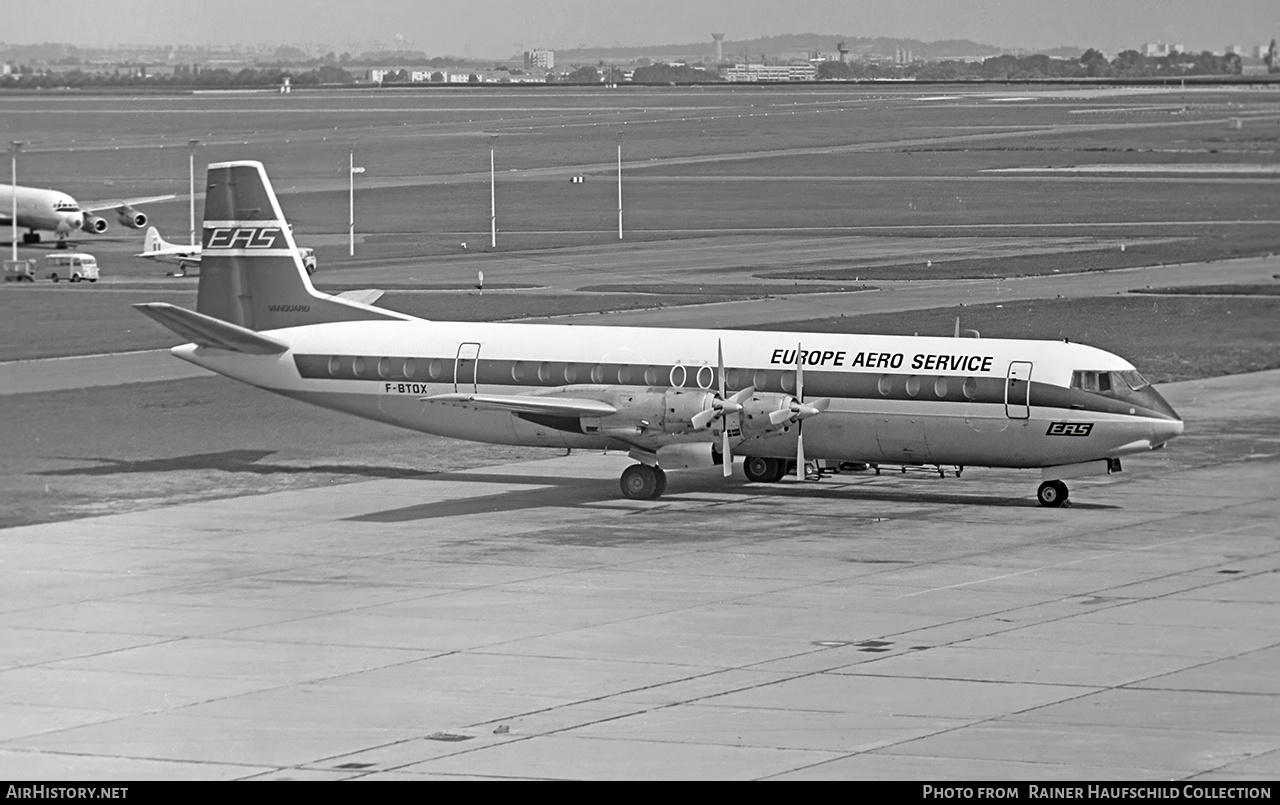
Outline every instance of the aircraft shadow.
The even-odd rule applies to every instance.
[[[277,452],[268,450],[233,450],[156,459],[129,460],[101,457],[56,457],[64,460],[101,462],[98,466],[38,471],[31,474],[45,476],[102,476],[135,473],[160,473],[188,470],[218,470],[234,473],[239,472],[266,475],[282,474],[291,475],[317,473],[387,479],[426,478],[440,474],[435,472],[397,467],[384,467],[363,465],[315,464],[302,466],[262,463],[262,459]]]

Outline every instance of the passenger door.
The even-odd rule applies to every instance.
[[[1009,364],[1005,393],[1006,417],[1013,419],[1029,419],[1029,396],[1032,368],[1032,363],[1016,361]]]
[[[477,378],[478,356],[480,349],[480,343],[463,343],[459,346],[455,362],[454,380],[455,384],[455,392],[478,393]]]

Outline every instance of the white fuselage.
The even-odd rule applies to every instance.
[[[1183,424],[1152,389],[1108,396],[1070,387],[1074,371],[1125,373],[1134,367],[1122,358],[1089,346],[1046,341],[523,324],[438,322],[415,320],[329,323],[270,330],[262,334],[289,345],[284,354],[256,356],[186,345],[173,351],[179,357],[244,382],[322,406],[429,433],[495,443],[568,447],[631,447],[649,451],[680,442],[710,442],[718,430],[688,427],[688,415],[705,407],[718,386],[717,348],[723,349],[727,391],[756,388],[739,421],[730,423],[734,455],[782,457],[795,455],[795,423],[770,427],[767,415],[795,394],[797,347],[803,355],[803,399],[829,398],[829,409],[803,423],[806,454],[814,458],[901,464],[1046,467],[1091,461],[1152,449],[1181,433]],[[459,392],[496,395],[532,395],[600,400],[618,409],[605,417],[532,416],[455,401],[430,401],[422,398]]]
[[[85,214],[78,203],[72,196],[57,190],[18,186],[16,195],[17,213],[17,227],[33,231],[52,231],[62,238],[83,227]],[[0,184],[0,219],[10,225],[14,203],[14,185]]]

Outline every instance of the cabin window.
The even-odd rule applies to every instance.
[[[416,370],[416,364],[413,358],[406,358],[403,363],[403,367],[402,371],[405,378],[411,379],[415,376]]]
[[[962,386],[962,391],[966,399],[972,400],[976,399],[978,392],[978,383],[975,377],[967,377]]]
[[[365,359],[359,356],[354,358],[352,368],[354,374],[358,377],[364,374],[365,366]]]
[[[889,396],[892,390],[892,376],[888,375],[882,375],[879,379],[877,389],[882,396]]]
[[[677,364],[673,366],[669,374],[669,385],[673,387],[683,387],[687,378],[687,373],[685,367]]]
[[[605,374],[605,370],[603,366],[597,363],[591,370],[590,376],[592,383],[599,384],[604,383]]]
[[[934,389],[935,395],[939,398],[945,398],[948,390],[948,382],[946,377],[938,377],[934,384]]]
[[[905,386],[907,394],[912,397],[916,397],[919,393],[921,382],[919,377],[915,376],[910,376],[907,380]]]
[[[336,355],[330,358],[328,365],[328,371],[331,376],[338,377],[341,371],[341,360]]]
[[[632,371],[630,365],[623,365],[618,368],[617,375],[617,379],[619,384],[627,385],[630,384]]]
[[[565,365],[563,374],[566,383],[574,383],[577,379],[578,369],[575,363],[569,363]]]
[[[385,379],[391,377],[391,360],[387,357],[383,357],[378,360],[377,367],[377,371],[379,376]]]
[[[431,379],[437,379],[441,376],[443,368],[441,361],[438,359],[432,359],[428,367],[428,372]]]
[[[552,372],[551,367],[549,363],[544,362],[539,364],[537,371],[538,380],[542,383],[546,383],[550,381]]]
[[[644,380],[647,385],[652,386],[657,385],[658,381],[658,372],[657,368],[653,366],[646,367],[644,374]]]
[[[524,362],[516,361],[511,368],[511,375],[513,380],[517,382],[522,382],[525,376],[526,370]]]
[[[764,370],[758,370],[753,376],[754,386],[760,390],[765,390],[768,386],[768,373]]]

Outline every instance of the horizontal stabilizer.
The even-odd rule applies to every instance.
[[[154,302],[134,304],[135,308],[179,335],[200,346],[256,355],[280,354],[288,349],[286,344],[235,324],[166,303]]]
[[[617,409],[610,404],[591,399],[539,396],[504,396],[468,393],[449,393],[419,398],[426,402],[461,404],[481,409],[498,410],[525,413],[567,416],[605,416],[616,413]]]
[[[336,297],[342,299],[366,305],[373,305],[376,301],[382,297],[385,292],[377,289],[366,289],[362,290],[352,290],[343,292],[336,294]]]

